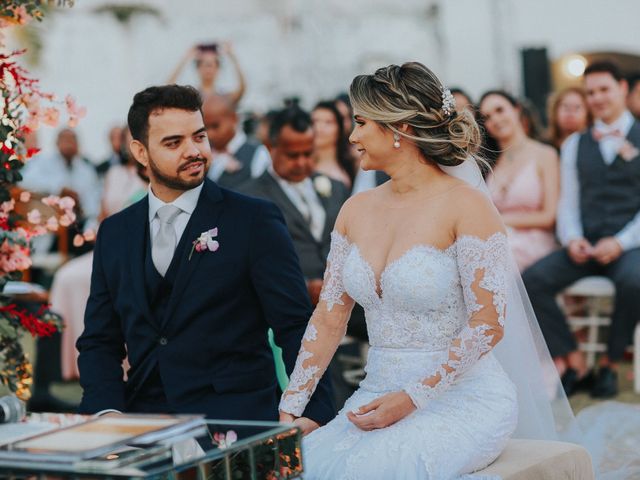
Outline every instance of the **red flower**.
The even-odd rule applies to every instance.
[[[2,145],[0,148],[1,152],[9,155],[13,155],[15,154],[15,150],[12,148],[7,147],[3,142]]]
[[[44,314],[47,309],[46,305],[42,305],[36,314],[30,313],[23,309],[20,312],[15,304],[11,304],[4,307],[0,307],[0,312],[4,312],[18,319],[23,327],[31,333],[33,337],[46,337],[50,336],[57,331],[56,325],[43,321],[38,318]]]

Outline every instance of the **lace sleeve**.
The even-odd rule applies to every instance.
[[[279,410],[297,416],[301,416],[318,383],[327,367],[345,333],[353,302],[345,292],[342,280],[342,272],[345,260],[349,251],[350,244],[344,236],[335,231],[331,235],[331,245],[326,267],[323,286],[320,296],[320,300],[310,320],[303,337],[301,346],[289,384],[280,401]]]
[[[507,237],[499,231],[486,240],[471,236],[464,236],[457,239],[456,246],[458,267],[468,319],[468,323],[451,343],[448,355],[448,361],[440,366],[421,382],[409,385],[404,389],[418,408],[424,408],[429,400],[437,396],[444,391],[461,375],[470,368],[499,342],[503,335],[506,301],[506,288],[507,260],[509,256]]]

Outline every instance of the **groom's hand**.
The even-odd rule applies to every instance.
[[[355,425],[362,430],[368,431],[387,427],[399,421],[417,409],[407,392],[401,391],[387,394],[380,397],[352,412],[347,412],[348,419]]]
[[[293,415],[286,413],[280,411],[279,421],[282,423],[291,423],[295,425],[301,429],[303,436],[308,434],[319,427],[318,423],[308,418],[304,417],[295,418]]]

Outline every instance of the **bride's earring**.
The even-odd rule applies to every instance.
[[[394,148],[399,149],[400,147],[400,138],[399,134],[395,133],[394,134],[394,145],[393,143]]]

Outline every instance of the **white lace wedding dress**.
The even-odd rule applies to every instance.
[[[336,348],[339,335],[332,331],[331,316],[343,309],[348,313],[354,300],[364,307],[371,346],[366,365],[366,377],[335,419],[303,439],[305,479],[431,479],[444,480],[464,476],[488,465],[500,454],[517,424],[517,397],[515,387],[490,351],[497,341],[504,322],[508,244],[504,234],[496,233],[484,240],[474,236],[461,236],[446,250],[420,244],[411,248],[385,268],[378,283],[372,268],[355,244],[339,233],[334,231],[320,307],[310,321],[290,384],[281,401],[280,410],[300,416]],[[348,420],[345,414],[385,394],[402,390],[409,394],[418,409],[392,426],[372,431],[362,431]]]

